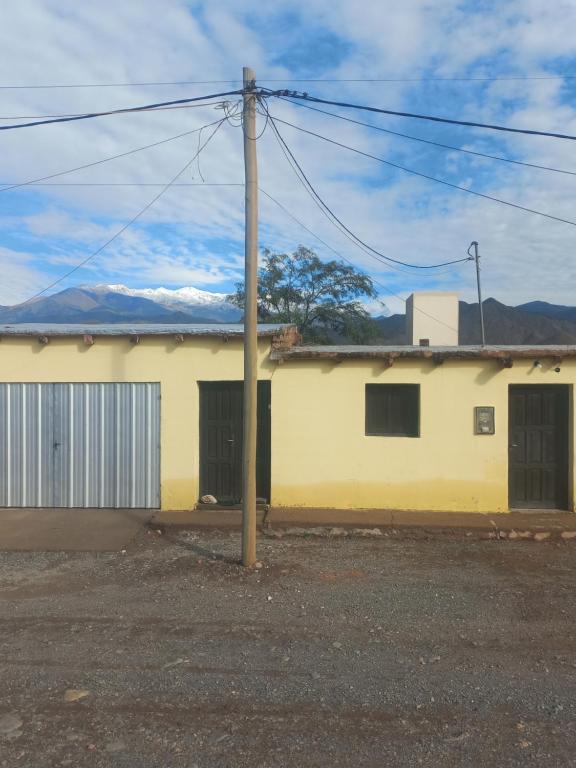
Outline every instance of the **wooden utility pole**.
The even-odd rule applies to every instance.
[[[256,458],[257,436],[257,269],[258,247],[258,194],[256,140],[256,114],[255,73],[251,68],[243,67],[243,124],[245,179],[245,284],[244,329],[244,380],[243,403],[243,448],[242,469],[243,491],[242,548],[242,562],[245,567],[252,567],[256,561]]]

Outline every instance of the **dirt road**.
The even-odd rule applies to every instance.
[[[576,544],[441,539],[417,541],[391,539],[261,540],[259,550],[265,567],[247,574],[230,561],[239,551],[237,534],[181,534],[176,539],[145,535],[125,554],[0,554],[0,766],[100,766],[177,768],[243,766],[475,766],[573,766],[576,762]]]

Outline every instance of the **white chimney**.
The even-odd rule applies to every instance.
[[[458,330],[459,324],[459,307],[458,294],[447,292],[419,292],[411,294],[406,303],[407,344],[418,346],[458,346],[459,338]]]

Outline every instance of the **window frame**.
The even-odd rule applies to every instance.
[[[364,395],[364,408],[365,414],[364,435],[368,437],[419,438],[421,435],[421,389],[420,384],[414,383],[390,383],[373,382],[365,384]],[[393,389],[399,390],[405,387],[407,391],[412,392],[410,405],[416,404],[417,411],[414,424],[414,431],[393,432],[387,431],[375,431],[374,424],[369,422],[369,391],[375,391],[380,388]]]

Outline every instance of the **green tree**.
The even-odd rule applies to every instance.
[[[359,299],[376,297],[376,292],[371,279],[345,263],[337,261],[324,262],[310,249],[300,246],[292,253],[273,253],[266,248],[258,279],[258,318],[264,322],[283,322],[296,324],[305,341],[320,343],[339,337],[346,341],[361,343],[372,340],[378,334],[378,328]],[[243,309],[245,300],[244,283],[238,283],[234,294],[228,297],[229,301]]]

